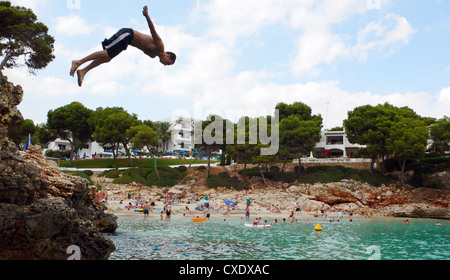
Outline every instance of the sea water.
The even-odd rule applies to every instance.
[[[358,219],[351,222],[347,219],[341,222],[315,221],[310,224],[303,220],[296,223],[273,223],[270,229],[244,227],[246,220],[234,219],[220,219],[208,221],[204,223],[194,223],[189,219],[167,220],[161,221],[155,218],[138,218],[126,219],[122,218],[118,220],[119,227],[114,235],[106,235],[116,244],[116,251],[111,255],[110,260],[366,260],[370,259],[389,260],[450,260],[450,221],[439,221],[443,226],[435,226],[435,220],[410,219],[411,225],[402,224],[404,219]],[[318,222],[324,229],[318,233],[313,229]]]

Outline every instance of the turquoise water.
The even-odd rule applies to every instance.
[[[154,218],[150,219],[140,218],[136,219],[118,219],[119,227],[116,234],[107,236],[115,243],[117,250],[111,255],[110,260],[366,260],[371,258],[385,260],[450,260],[450,221],[439,221],[443,226],[434,226],[435,220],[420,220],[410,219],[411,225],[404,225],[401,219],[374,219],[338,222],[318,221],[308,224],[303,220],[293,224],[287,223],[272,224],[270,229],[247,228],[243,226],[244,222],[240,220],[215,220],[197,224],[187,220],[160,221]],[[319,222],[323,228],[323,232],[316,232],[312,229]]]

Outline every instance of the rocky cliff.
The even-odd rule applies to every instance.
[[[20,86],[15,86],[8,82],[6,77],[0,76],[0,211],[0,259],[47,260],[63,260],[68,258],[72,252],[67,253],[69,246],[77,246],[80,250],[81,260],[106,259],[116,249],[112,241],[104,237],[102,232],[113,232],[117,229],[116,217],[107,213],[105,206],[95,198],[96,188],[89,185],[86,180],[61,173],[55,164],[45,160],[39,147],[33,146],[26,152],[20,152],[14,144],[8,140],[7,135],[8,124],[14,116],[21,116],[16,107],[22,100],[23,92]]]

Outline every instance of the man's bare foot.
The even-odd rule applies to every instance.
[[[75,72],[79,67],[81,65],[78,61],[74,60],[73,62],[72,60],[72,66],[70,72],[70,76],[74,77]]]
[[[82,72],[84,71],[78,70],[77,73],[78,79],[78,83],[79,87],[82,87],[82,84],[84,79],[85,73]]]

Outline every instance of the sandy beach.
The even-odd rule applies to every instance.
[[[220,187],[211,189],[206,186],[205,174],[193,168],[188,171],[188,176],[173,187],[150,187],[135,183],[120,185],[112,183],[112,179],[100,177],[96,173],[92,177],[95,185],[102,185],[102,190],[108,197],[108,211],[119,217],[142,217],[143,213],[125,209],[130,203],[134,207],[139,203],[143,204],[146,200],[155,202],[155,210],[162,211],[166,202],[171,205],[172,219],[190,217],[204,216],[203,211],[195,210],[199,201],[206,198],[210,203],[211,208],[210,213],[212,219],[222,219],[231,218],[236,219],[245,218],[245,209],[248,199],[251,203],[250,210],[250,220],[257,218],[282,221],[289,218],[292,210],[295,215],[294,220],[338,220],[341,214],[344,220],[389,217],[412,217],[411,213],[419,211],[429,211],[445,212],[443,217],[449,216],[448,209],[437,206],[426,202],[431,194],[415,190],[406,190],[393,186],[374,187],[366,183],[344,180],[340,182],[324,184],[290,184],[268,181],[266,186],[260,178],[251,177],[247,179],[251,184],[250,189],[240,191]],[[224,202],[228,200],[238,203],[235,207],[225,214],[227,206]],[[219,167],[211,167],[211,173],[215,174],[225,171]],[[150,216],[160,217],[160,212],[152,212]],[[446,201],[445,195],[434,202]],[[232,173],[236,176],[241,176],[236,172]],[[186,211],[187,206],[192,212]]]

